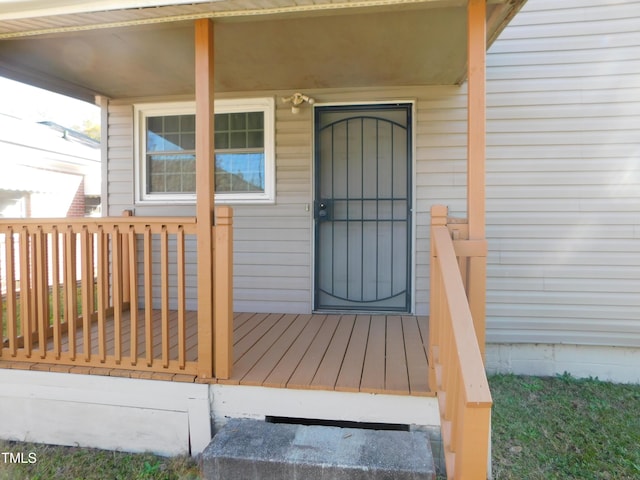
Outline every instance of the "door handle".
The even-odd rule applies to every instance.
[[[324,221],[329,220],[330,214],[330,203],[326,200],[321,200],[317,202],[316,211],[316,218],[320,221]]]

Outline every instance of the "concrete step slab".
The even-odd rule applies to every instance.
[[[231,419],[218,433],[203,453],[203,479],[208,480],[413,480],[435,480],[435,470],[428,437],[425,432],[415,431],[409,432],[316,426],[267,423],[259,420],[241,419]]]

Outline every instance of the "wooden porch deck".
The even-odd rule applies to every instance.
[[[328,390],[406,395],[429,396],[427,355],[428,343],[428,317],[369,315],[320,315],[236,313],[234,317],[234,363],[231,379],[216,381],[221,384],[262,386],[280,388]],[[0,361],[0,368],[26,368],[37,370],[71,372],[180,381],[199,381],[195,376],[135,371],[131,366],[121,369],[60,365],[37,362],[14,362],[4,356]],[[197,358],[196,312],[186,312],[186,355],[188,362]],[[128,351],[130,341],[129,312],[125,312],[122,321],[123,350]],[[109,349],[113,342],[113,319],[111,317],[105,326]],[[146,355],[144,335],[142,329],[139,333],[138,349],[140,359]],[[75,332],[78,352],[84,351],[82,328]],[[162,352],[161,339],[158,334],[153,341],[153,353]],[[92,325],[92,350],[97,350],[97,324]],[[177,341],[172,334],[170,349],[177,349]],[[160,311],[154,311],[154,322],[160,322]],[[170,324],[175,325],[175,312],[170,312]],[[62,343],[64,349],[69,338],[65,332]],[[144,310],[138,313],[143,318]],[[37,344],[33,347],[37,354]]]
[[[235,315],[234,342],[234,365],[232,378],[218,383],[249,385],[284,388],[330,390],[408,395],[429,395],[427,355],[428,339],[428,321],[426,317],[361,315],[306,315],[250,314],[244,313]]]

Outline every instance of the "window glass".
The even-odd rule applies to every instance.
[[[161,116],[147,117],[146,151],[147,163],[147,193],[190,193],[195,192],[195,115],[171,115],[169,116]]]
[[[221,106],[216,103],[214,130],[215,154],[215,195],[221,194],[220,199],[228,198],[232,201],[273,201],[275,167],[274,161],[273,105],[273,99],[259,99],[255,100],[221,101]],[[140,121],[138,125],[144,128],[140,140],[139,186],[141,194],[138,198],[143,201],[171,201],[172,197],[181,202],[193,201],[196,187],[195,134],[195,122],[194,105],[186,102],[178,104],[152,104],[136,106]]]
[[[215,188],[216,192],[264,192],[265,187],[264,168],[264,153],[220,153],[216,149],[215,162]]]
[[[265,188],[264,119],[264,112],[237,112],[215,114],[215,158],[216,192],[234,193],[239,192],[264,192]]]

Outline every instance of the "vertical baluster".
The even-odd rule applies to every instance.
[[[117,224],[112,231],[112,265],[113,287],[114,326],[114,354],[116,363],[120,365],[122,358],[122,312],[123,308],[122,299],[122,241]]]
[[[61,349],[61,326],[60,303],[60,262],[59,235],[58,228],[55,224],[52,229],[51,238],[51,275],[52,317],[53,339],[53,351],[56,359],[60,359]]]
[[[180,224],[176,237],[177,284],[178,308],[178,354],[179,368],[184,369],[186,364],[186,314],[185,261],[185,239],[184,228]]]
[[[450,346],[454,350],[451,354],[449,367],[451,381],[447,390],[447,410],[451,424],[449,441],[451,450],[455,452],[457,439],[456,436],[459,418],[459,412],[461,397],[460,387],[461,377],[460,360],[458,355],[455,351],[455,342],[454,340]]]
[[[106,235],[102,226],[99,225],[97,235],[97,265],[98,269],[97,280],[97,311],[98,333],[98,354],[100,362],[106,362],[106,329],[105,324],[108,305],[108,278],[109,274],[108,267],[108,244]]]
[[[72,226],[68,224],[64,237],[65,259],[64,287],[65,303],[65,318],[68,328],[68,347],[70,359],[75,361],[76,355],[76,350],[77,310],[77,302],[76,243],[76,235]]]
[[[443,382],[442,389],[446,394],[446,406],[444,414],[447,420],[451,420],[452,414],[451,404],[454,399],[453,389],[456,382],[455,362],[457,362],[457,354],[454,335],[451,326],[451,313],[447,304],[445,307],[445,316],[443,320],[443,324],[444,332],[443,341],[440,346],[442,358],[443,372]]]
[[[162,350],[162,364],[164,368],[168,368],[169,364],[169,273],[168,265],[169,261],[168,254],[168,234],[167,227],[163,224],[161,232],[161,249],[160,253],[161,271],[161,296]]]
[[[128,241],[129,269],[129,285],[130,291],[129,295],[130,309],[130,316],[131,342],[130,346],[131,356],[131,364],[136,366],[138,357],[138,299],[138,275],[137,254],[136,233],[134,225],[129,225]]]
[[[152,262],[152,239],[151,228],[147,225],[145,228],[143,240],[144,273],[145,303],[145,348],[147,365],[152,366],[154,357],[153,352],[153,303],[152,284],[153,280],[152,275],[153,271]]]
[[[22,335],[24,351],[28,358],[31,356],[32,344],[32,329],[31,325],[32,321],[31,315],[32,311],[31,291],[30,286],[30,265],[31,261],[30,254],[30,237],[27,226],[23,226],[20,236],[20,244],[19,248],[20,254],[20,308],[21,312],[20,325],[20,332]]]
[[[47,239],[48,235],[44,232],[41,226],[38,226],[34,238],[35,256],[33,268],[37,309],[36,312],[36,323],[35,327],[38,332],[38,344],[39,354],[42,359],[46,358],[47,345],[49,328],[49,297],[48,278]]]
[[[129,248],[130,244],[128,239],[129,237],[129,229],[123,226],[123,230],[120,234],[122,241],[122,267],[123,277],[122,281],[123,293],[122,291],[123,308],[129,308],[130,300],[130,282],[131,278],[130,273],[130,261]],[[122,216],[130,216],[130,211],[126,211],[128,212]]]
[[[9,345],[9,354],[16,357],[17,349],[17,310],[16,306],[17,300],[16,295],[15,266],[15,255],[14,236],[13,227],[8,227],[5,237],[6,278],[6,326]]]
[[[97,276],[96,237],[96,233],[88,230],[88,253],[89,263],[88,267],[90,275],[89,304],[89,310],[91,314],[91,322],[95,321],[96,305],[96,297],[97,293],[96,291],[97,283],[96,274]]]
[[[434,265],[432,269],[432,285],[433,291],[430,318],[430,331],[429,338],[435,348],[433,349],[431,362],[435,365],[441,363],[441,356],[442,352],[441,348],[442,342],[441,335],[442,331],[443,311],[444,300],[442,284],[442,274],[438,258],[433,258]],[[434,383],[434,389],[437,383]]]
[[[91,301],[93,286],[92,251],[89,232],[85,224],[80,233],[81,272],[82,320],[83,348],[85,361],[89,362],[91,358],[91,324],[92,310]]]
[[[31,344],[31,350],[34,346],[33,342],[38,340],[37,334],[39,321],[38,310],[38,262],[36,250],[37,238],[35,233],[29,233],[29,263],[28,267],[29,275],[29,291],[30,315],[29,321]]]

